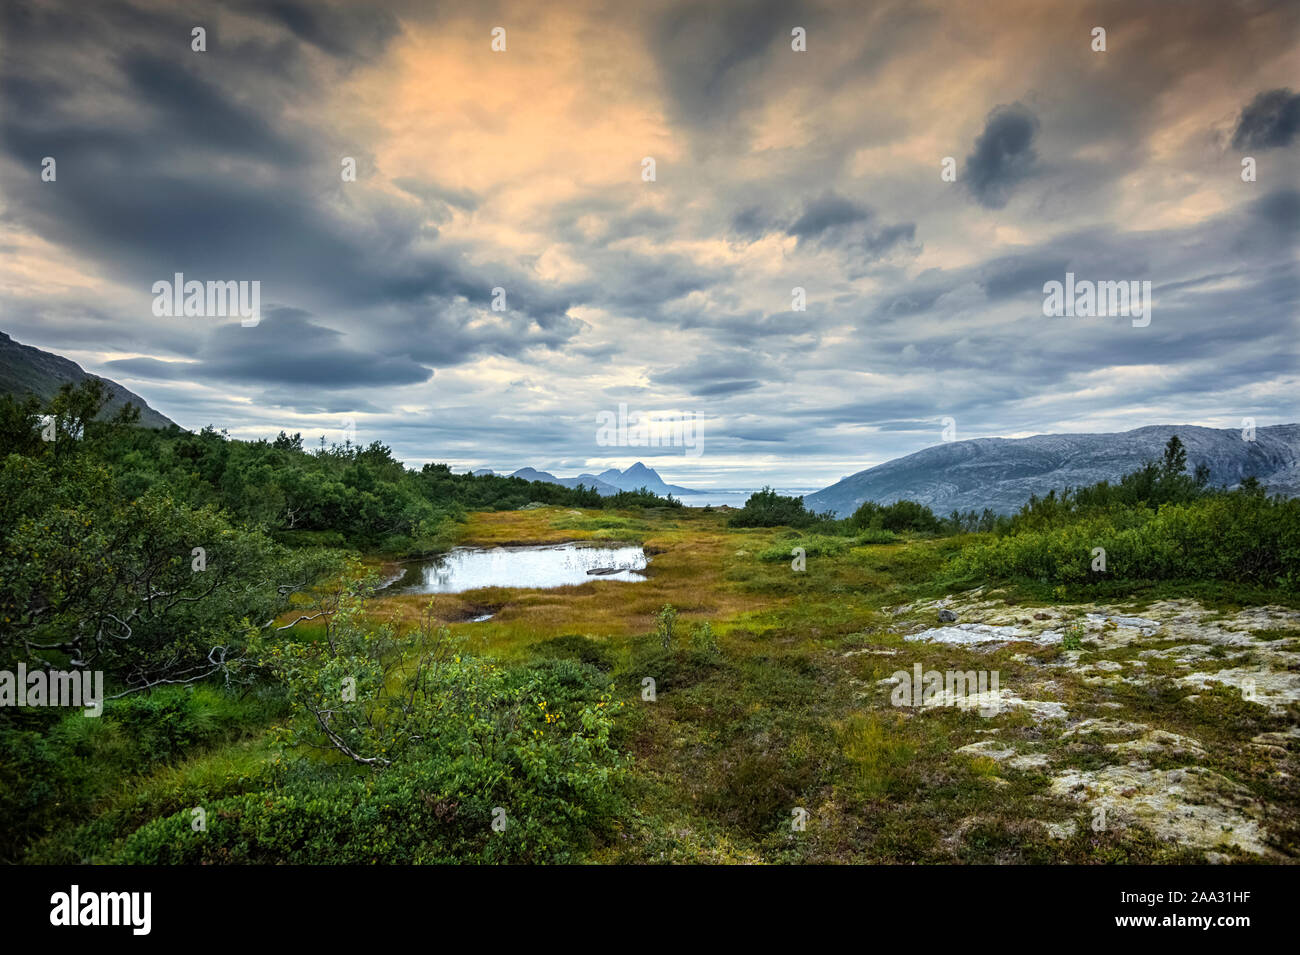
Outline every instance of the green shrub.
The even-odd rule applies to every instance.
[[[1094,580],[1103,575],[1092,569],[1094,548],[1105,549],[1105,578],[1128,580],[1227,580],[1293,589],[1300,584],[1300,500],[1268,499],[1254,494],[1222,493],[1179,504],[1167,504],[1155,509],[1116,505],[1100,511],[1062,517],[1053,525],[1036,527],[968,548],[956,559],[953,569],[959,575],[1033,579],[1066,584]]]
[[[163,864],[262,863],[325,864],[496,862],[573,862],[600,837],[609,835],[622,810],[623,764],[608,742],[616,705],[597,670],[572,660],[554,660],[532,667],[503,670],[475,660],[455,677],[463,706],[445,707],[434,731],[404,748],[401,759],[378,771],[347,766],[324,766],[304,758],[293,762],[278,786],[220,799],[206,807],[207,831],[195,832],[188,809],[149,822],[125,839],[113,863]],[[493,828],[494,819],[504,819],[504,829]]]
[[[806,511],[802,496],[781,496],[768,486],[750,496],[743,507],[729,518],[728,525],[732,527],[766,527],[787,526],[799,528],[806,527],[826,517]]]
[[[710,622],[704,621],[692,630],[691,647],[693,651],[709,656],[716,655],[720,650]]]
[[[671,649],[674,637],[674,631],[678,613],[676,609],[670,604],[665,604],[657,614],[656,630],[663,650],[667,651]]]
[[[887,505],[883,505],[870,501],[863,502],[846,521],[847,525],[854,530],[880,529],[893,532],[938,533],[943,527],[943,522],[926,506],[910,500],[900,500]]]
[[[531,650],[536,656],[548,659],[573,659],[605,671],[614,669],[614,658],[608,647],[588,637],[575,634],[567,634],[544,640],[532,646]]]

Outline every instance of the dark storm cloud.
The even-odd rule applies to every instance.
[[[963,178],[976,201],[987,208],[1004,207],[1014,187],[1026,178],[1031,171],[1037,158],[1033,143],[1040,124],[1038,119],[1028,108],[1017,102],[997,107],[989,113],[985,127],[976,140],[971,154],[966,157]]]
[[[789,435],[776,428],[750,428],[743,425],[739,427],[733,427],[729,432],[730,437],[740,441],[781,444],[789,441]]]
[[[1062,258],[1046,259],[1024,256],[1013,256],[999,259],[984,265],[981,269],[980,284],[989,299],[1000,299],[1030,290],[1040,294],[1044,282],[1061,279],[1068,265],[1068,260]]]
[[[869,231],[864,234],[860,247],[868,258],[875,258],[883,255],[898,245],[914,243],[916,239],[916,223],[900,223],[888,226],[875,231]]]
[[[753,205],[741,210],[733,216],[731,223],[731,232],[749,241],[756,241],[776,227],[765,211],[761,206]]]
[[[675,302],[690,294],[718,284],[727,277],[721,268],[702,265],[682,253],[642,254],[623,249],[590,249],[586,251],[589,267],[603,280],[584,284],[573,292],[577,298],[616,312],[628,312],[667,322]]]
[[[880,297],[872,310],[873,317],[885,319],[920,314],[934,308],[939,299],[954,289],[957,283],[957,279],[938,270],[929,270],[910,283],[904,291],[891,293]]]
[[[1259,93],[1242,111],[1231,141],[1233,149],[1264,149],[1289,146],[1300,131],[1300,94],[1293,93],[1288,87]]]
[[[183,54],[187,65],[137,48],[120,58],[119,66],[130,87],[129,94],[136,104],[152,110],[151,127],[144,136],[169,150],[179,147],[188,152],[206,150],[228,154],[244,154],[270,163],[295,164],[306,162],[309,157],[302,142],[277,132],[270,121],[249,106],[235,102],[215,85],[198,75],[203,60],[187,50]]]
[[[702,355],[685,364],[651,375],[655,384],[677,386],[698,397],[721,397],[755,390],[762,385],[785,377],[779,368],[756,351],[733,351]]]
[[[1245,18],[1233,4],[1086,2],[1052,13],[892,2],[791,7],[775,0],[547,8],[563,28],[511,34],[510,66],[538,85],[486,122],[466,102],[492,100],[485,24],[519,22],[514,4],[231,2],[231,6],[10,1],[0,8],[0,240],[20,268],[0,279],[0,316],[40,347],[82,349],[77,360],[128,353],[190,360],[127,359],[95,370],[148,378],[150,403],[188,425],[278,426],[295,414],[376,414],[372,434],[406,456],[575,473],[592,469],[595,403],[693,409],[709,420],[707,449],[732,469],[749,454],[803,470],[817,454],[839,473],[938,441],[942,416],[956,416],[959,436],[1068,430],[1072,421],[1230,415],[1245,401],[1279,414],[1295,375],[1296,239],[1300,195],[1262,159],[1260,186],[1245,187],[1202,160],[1227,138],[1257,149],[1294,145],[1294,98],[1279,70],[1300,6],[1259,2]],[[191,279],[261,279],[262,326],[149,316],[149,286],[179,270]],[[1090,280],[1151,279],[1157,298],[1152,324],[1042,316],[1042,285],[1069,272]],[[632,177],[644,130],[673,142],[677,170],[649,191]],[[591,118],[592,148],[569,167],[556,147],[571,107]],[[432,89],[422,48],[471,90]],[[937,158],[969,152],[956,191],[938,181]],[[1107,25],[1112,51],[1093,55],[1086,44],[1091,25]],[[41,238],[57,248],[50,280],[27,281],[45,254]],[[209,25],[209,54],[189,52],[192,24]],[[38,181],[43,155],[59,157],[58,185]],[[789,51],[791,26],[808,26],[809,53]],[[340,183],[339,156],[358,159],[358,183]],[[792,285],[808,288],[808,311],[789,311]],[[105,282],[93,292],[63,279],[74,271]],[[508,293],[506,311],[489,309],[495,286]],[[426,149],[424,123],[449,137]],[[319,425],[288,424],[314,439]],[[556,39],[574,25],[583,42]]]
[[[1262,220],[1281,233],[1294,233],[1300,226],[1300,191],[1293,189],[1282,189],[1271,193],[1256,201],[1251,210],[1255,217]]]
[[[828,230],[864,221],[870,217],[871,213],[865,206],[843,197],[828,192],[806,203],[801,214],[786,230],[788,234],[801,240],[816,238]]]
[[[652,31],[651,48],[656,57],[678,119],[692,126],[706,127],[718,121],[734,119],[735,111],[750,101],[765,55],[776,44],[788,44],[793,25],[808,25],[807,9],[803,4],[771,0],[738,3],[733,0],[704,4],[689,1],[673,5],[660,16]]]
[[[733,381],[718,382],[710,384],[700,384],[693,386],[690,390],[693,395],[701,397],[716,397],[742,393],[755,390],[762,385],[756,380],[737,380]]]
[[[832,250],[841,254],[851,277],[857,277],[896,248],[915,245],[917,228],[913,222],[879,223],[874,209],[859,201],[828,190],[817,196],[806,199],[792,212],[772,212],[759,205],[746,206],[732,216],[724,228],[729,239],[753,243],[773,233],[794,237],[801,249]]]
[[[230,323],[216,327],[194,362],[165,362],[147,358],[123,359],[105,363],[135,377],[301,385],[329,390],[360,386],[404,385],[427,381],[434,372],[404,356],[390,357],[349,346],[341,333],[312,322],[307,314],[292,308],[270,308],[255,328]],[[200,322],[205,319],[185,319]]]
[[[314,2],[304,3],[276,0],[270,3],[262,2],[245,4],[250,13],[268,16],[286,26],[295,36],[337,57],[368,59],[378,55],[400,31],[400,26],[391,13],[370,3],[362,7],[349,7]]]

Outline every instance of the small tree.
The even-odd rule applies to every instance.
[[[1172,435],[1165,448],[1161,469],[1165,476],[1171,476],[1181,474],[1186,470],[1187,460],[1186,449],[1177,435]]]
[[[657,614],[657,633],[661,640],[662,648],[666,651],[671,648],[675,624],[678,614],[677,610],[670,604],[665,604]]]
[[[711,656],[716,655],[719,651],[717,640],[709,621],[705,621],[692,630],[691,640],[692,650]]]

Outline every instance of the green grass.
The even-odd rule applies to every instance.
[[[1111,716],[1193,736],[1206,747],[1205,765],[1235,781],[1272,809],[1275,830],[1295,848],[1300,802],[1290,775],[1283,776],[1246,741],[1293,724],[1294,715],[1272,713],[1225,690],[1204,691],[1190,703],[1174,683],[1172,663],[1148,657],[1149,684],[1090,684],[1062,666],[1063,648],[1014,646],[985,651],[906,642],[902,635],[932,618],[895,617],[890,608],[991,582],[954,571],[954,558],[990,535],[890,540],[794,532],[786,528],[727,529],[725,512],[676,511],[578,512],[558,507],[471,515],[461,527],[462,542],[487,544],[606,538],[642,542],[653,556],[647,582],[636,584],[600,581],[550,592],[503,588],[435,598],[431,606],[474,649],[516,667],[569,658],[590,665],[613,682],[622,705],[612,740],[631,760],[626,813],[610,823],[617,832],[584,851],[596,862],[1141,863],[1203,861],[1200,853],[1156,840],[1137,827],[1094,833],[1078,804],[1049,795],[1047,774],[956,751],[983,738],[1051,757],[1054,771],[1113,765],[1108,738],[1062,739],[1019,711],[989,719],[951,709],[916,711],[892,707],[878,682],[918,661],[926,669],[998,669],[1005,687],[1041,682],[1047,665],[1072,718]],[[131,740],[122,720],[64,722],[60,744],[81,755],[94,784],[71,796],[66,815],[27,850],[26,861],[60,862],[107,859],[141,826],[194,805],[260,791],[277,771],[269,727],[283,716],[274,701],[195,689],[185,740],[146,732]],[[1114,601],[1136,608],[1169,597],[1194,597],[1227,613],[1245,604],[1296,603],[1294,595],[1222,582],[1071,583],[999,580],[1002,598],[1026,611],[1067,602]],[[401,596],[375,602],[371,614],[403,625],[430,601]],[[1158,637],[1139,646],[1086,651],[1080,662],[1134,662],[1142,650],[1174,645]],[[678,609],[677,638],[666,652],[654,635],[656,612],[668,602]],[[716,653],[691,646],[690,631],[706,620],[716,636]],[[498,612],[487,624],[461,624],[467,609],[485,605]],[[1066,839],[1046,835],[1046,821],[1076,826]],[[1274,642],[1300,635],[1283,628],[1257,634]],[[791,548],[805,548],[806,570],[791,568]],[[807,810],[807,829],[793,830],[791,813]],[[645,678],[655,680],[655,701],[642,697]],[[1157,755],[1158,768],[1178,762]]]

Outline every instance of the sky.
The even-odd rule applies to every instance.
[[[1122,430],[1163,422],[1228,427],[1296,422],[1300,386],[1300,5],[1293,2],[683,2],[104,2],[7,0],[0,9],[0,330],[120,382],[187,429],[211,424],[243,439],[299,432],[308,440],[382,441],[412,467],[438,460],[459,469],[537,467],[565,476],[645,461],[674,483],[701,488],[814,487],[947,439]],[[1151,283],[1148,324],[1122,316],[1046,316],[1044,286],[1071,274],[1083,281]],[[256,325],[228,315],[156,315],[155,282],[188,280],[260,283]],[[635,421],[690,422],[684,446],[634,447],[599,430],[622,406]]]

